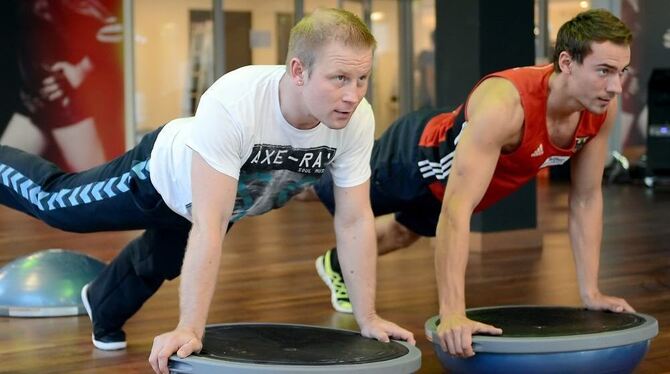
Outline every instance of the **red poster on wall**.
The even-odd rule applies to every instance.
[[[2,136],[2,143],[15,146],[39,154],[55,162],[65,170],[76,171],[87,169],[121,154],[125,150],[124,123],[122,0],[17,0],[14,4],[18,30],[17,37],[14,41],[16,62],[18,72],[16,110]]]

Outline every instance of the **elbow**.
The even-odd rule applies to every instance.
[[[344,215],[346,214],[339,215],[335,214],[334,219],[334,223],[336,228],[349,229],[366,226],[364,225],[369,224],[374,225],[374,216],[371,210],[369,211],[361,212],[361,214],[355,215]]]
[[[364,204],[351,210],[351,206],[345,207],[343,203],[341,210],[339,205],[335,211],[333,219],[336,226],[343,227],[350,227],[363,224],[367,222],[374,222],[374,215],[371,206],[368,204]]]
[[[213,227],[206,225],[199,224],[195,219],[190,230],[189,241],[196,243],[198,243],[203,246],[207,247],[220,245],[223,239],[224,231],[218,227]]]
[[[602,191],[599,187],[597,188],[582,189],[580,190],[576,189],[571,191],[569,195],[569,205],[571,210],[576,209],[583,209],[598,203],[602,202]]]
[[[583,216],[588,215],[592,217],[593,214],[600,215],[602,214],[603,204],[603,199],[601,191],[599,189],[596,191],[590,191],[586,193],[572,194],[571,192],[569,199],[569,217],[570,221],[575,222],[581,219]]]
[[[443,203],[440,216],[440,221],[443,222],[442,227],[451,231],[457,231],[460,229],[469,229],[470,218],[472,214],[473,207],[463,203],[463,201],[451,195],[452,196],[445,196],[445,200]]]

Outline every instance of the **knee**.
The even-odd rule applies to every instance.
[[[398,223],[395,219],[387,223],[378,233],[378,236],[380,240],[380,252],[383,253],[407,247],[414,243],[420,236],[400,223]]]
[[[420,236],[405,226],[401,224],[394,220],[393,228],[396,245],[400,248],[403,248],[409,246],[418,240]]]
[[[306,202],[313,201],[318,201],[319,199],[318,195],[317,195],[313,186],[309,186],[301,191],[301,192],[293,196],[292,199],[298,201],[308,201]]]
[[[180,274],[184,256],[186,244],[186,240],[164,232],[163,233],[145,232],[139,251],[136,252],[135,268],[138,275],[147,278],[157,278],[171,280],[175,278]]]
[[[174,251],[169,251],[165,253],[159,249],[156,250],[160,252],[151,258],[150,263],[147,263],[145,269],[149,270],[147,275],[151,277],[158,277],[167,280],[172,280],[180,275],[185,251],[185,247]]]

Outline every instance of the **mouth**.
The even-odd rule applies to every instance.
[[[346,117],[350,115],[351,115],[351,111],[338,110],[334,110],[335,114],[338,116],[342,117]]]
[[[609,104],[612,99],[613,98],[604,98],[600,97],[599,96],[598,101],[601,103],[605,105]]]

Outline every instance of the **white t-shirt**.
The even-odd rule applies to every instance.
[[[171,209],[190,220],[192,199],[191,182],[191,152],[196,151],[212,168],[238,180],[238,189],[231,221],[235,221],[246,215],[257,215],[282,206],[306,186],[315,182],[328,167],[337,186],[350,187],[364,183],[370,176],[370,156],[374,138],[374,117],[369,103],[364,100],[360,103],[347,126],[339,130],[331,129],[321,123],[310,130],[299,130],[289,124],[281,114],[279,102],[279,82],[285,71],[285,66],[254,66],[240,68],[221,77],[203,94],[194,117],[176,119],[165,125],[158,136],[149,161],[151,181]]]

